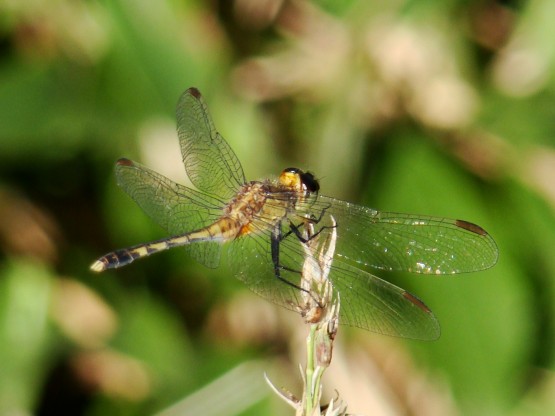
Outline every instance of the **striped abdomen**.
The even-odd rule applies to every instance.
[[[205,242],[209,241],[224,242],[228,241],[236,237],[240,232],[241,228],[241,224],[229,218],[225,217],[203,229],[199,230],[179,236],[167,238],[122,249],[111,252],[101,257],[90,266],[91,270],[98,272],[108,269],[121,267],[129,264],[135,260],[171,248],[199,242]]]

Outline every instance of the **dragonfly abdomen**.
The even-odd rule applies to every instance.
[[[99,272],[109,269],[122,267],[129,264],[135,260],[170,248],[178,244],[172,244],[172,239],[165,240],[142,244],[124,249],[117,250],[107,254],[100,258],[91,265],[91,270]],[[175,237],[184,240],[180,245],[190,244],[191,241],[185,236]]]
[[[202,229],[182,235],[134,246],[124,249],[117,250],[101,257],[90,266],[91,270],[97,272],[101,272],[108,269],[123,267],[131,263],[135,260],[141,258],[175,247],[204,242],[224,242],[235,238],[238,234],[242,224],[229,218],[224,217],[218,221]]]

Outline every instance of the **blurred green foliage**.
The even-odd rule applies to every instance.
[[[554,1],[544,0],[522,2],[414,1],[403,2],[266,0],[136,2],[131,0],[61,1],[3,0],[0,9],[0,414],[172,415],[177,414],[287,414],[262,381],[264,370],[278,383],[298,388],[296,338],[304,329],[299,318],[248,295],[225,267],[209,271],[175,250],[97,277],[88,271],[89,263],[109,250],[165,236],[115,185],[112,163],[122,155],[133,158],[184,183],[175,133],[174,105],[182,91],[193,85],[202,91],[217,126],[238,155],[249,179],[264,177],[291,165],[311,169],[320,177],[323,193],[381,209],[466,219],[484,226],[498,242],[501,261],[490,271],[449,278],[378,274],[425,299],[442,324],[442,338],[433,344],[399,340],[341,328],[336,354],[350,355],[360,370],[373,363],[379,370],[350,374],[351,388],[333,376],[324,384],[338,391],[356,414],[380,408],[374,397],[394,397],[388,409],[405,414],[488,414],[539,415],[555,413],[555,215],[555,84]],[[376,386],[387,386],[387,393],[375,393]]]

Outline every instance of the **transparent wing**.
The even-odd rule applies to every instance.
[[[223,203],[214,197],[178,184],[138,163],[125,159],[120,159],[116,165],[116,175],[118,184],[142,209],[149,216],[157,223],[173,235],[182,234],[202,228],[215,221],[221,215]],[[185,247],[193,258],[209,267],[218,267],[221,248],[220,244],[213,242],[191,244]]]
[[[330,273],[330,279],[335,290],[339,291],[341,300],[340,323],[387,335],[413,339],[432,340],[438,339],[440,335],[440,326],[432,312],[420,299],[408,292],[369,273],[340,262],[336,259]]]
[[[233,241],[229,246],[228,257],[233,274],[254,292],[264,298],[288,309],[295,310],[302,301],[299,290],[279,280],[275,275],[270,248],[270,234],[266,235],[250,235],[241,237]],[[298,252],[293,252],[294,259],[285,260],[286,253],[282,253],[281,263],[295,264],[296,270],[300,270],[303,259]],[[280,275],[289,281],[298,284],[300,278],[300,274],[282,270]]]
[[[333,263],[329,277],[335,290],[339,292],[341,301],[340,316],[340,323],[387,335],[409,338],[430,340],[439,338],[439,324],[430,310],[416,297],[405,291],[368,273],[341,262],[336,258]],[[260,221],[258,233],[250,234],[237,239],[231,243],[229,250],[229,259],[234,274],[257,294],[283,307],[294,310],[302,303],[300,291],[276,278],[271,255],[269,224]],[[296,285],[300,284],[300,272],[306,255],[297,236],[290,234],[279,243],[281,276]],[[284,234],[289,230],[288,226],[282,225]]]
[[[450,274],[477,271],[491,267],[497,262],[498,252],[496,244],[489,234],[479,226],[465,221],[417,215],[382,212],[324,196],[319,196],[314,200],[297,204],[297,215],[318,218],[324,213],[333,216],[337,222],[337,235],[336,256],[345,263],[354,265],[361,264],[383,270],[393,270],[427,274]]]
[[[299,290],[280,281],[275,275],[274,264],[272,259],[271,240],[272,229],[277,225],[275,218],[269,218],[261,216],[256,218],[251,224],[251,232],[235,239],[230,245],[228,255],[233,274],[253,291],[263,297],[277,304],[293,310],[301,301]],[[294,270],[300,270],[303,261],[302,248],[298,239],[294,236],[297,243],[296,250],[280,253],[280,263],[284,265],[291,265]],[[300,275],[282,270],[282,277],[297,284],[300,279]],[[284,232],[288,231],[284,228]]]
[[[199,91],[195,88],[190,88],[183,93],[179,100],[177,107],[177,129],[183,160],[187,174],[195,187],[202,191],[226,200],[233,197],[241,185],[246,182],[241,164],[230,146],[216,130],[208,111]]]

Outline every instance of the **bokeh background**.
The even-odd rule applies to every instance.
[[[324,379],[327,400],[339,395],[354,413],[372,415],[542,415],[555,414],[555,33],[553,0],[492,1],[244,0],[227,1],[45,0],[1,0],[0,17],[0,415],[189,415],[238,415],[293,414],[266,386],[263,373],[298,396],[302,389],[297,365],[304,364],[303,341],[307,329],[298,315],[275,307],[250,293],[224,266],[212,271],[191,261],[179,248],[119,270],[94,276],[87,268],[94,259],[108,251],[165,236],[116,185],[112,167],[119,156],[130,157],[184,184],[185,180],[175,132],[175,104],[182,91],[193,85],[202,91],[217,126],[239,156],[248,178],[257,179],[294,165],[315,172],[321,181],[322,193],[380,209],[465,219],[480,224],[495,237],[501,254],[497,266],[485,272],[449,277],[377,273],[423,298],[442,323],[442,338],[435,342],[407,341],[342,327],[336,339],[334,360]]]

